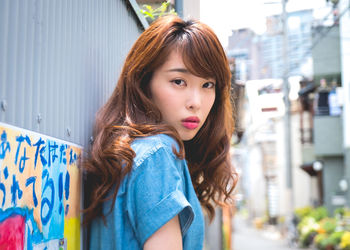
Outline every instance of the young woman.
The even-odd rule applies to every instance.
[[[211,220],[214,215],[214,205],[229,199],[236,182],[236,176],[230,163],[229,154],[230,140],[233,130],[233,124],[230,97],[230,72],[228,62],[223,49],[213,31],[207,26],[197,21],[185,21],[175,16],[166,16],[158,19],[139,37],[127,57],[117,85],[111,97],[98,114],[95,126],[94,139],[90,155],[84,166],[87,177],[87,207],[85,211],[84,222],[90,225],[90,249],[183,249],[194,250],[203,248],[204,230],[203,207]]]

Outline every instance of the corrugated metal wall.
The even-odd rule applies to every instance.
[[[128,1],[123,0],[0,0],[0,121],[85,146],[89,144],[95,113],[108,98],[116,84],[121,67],[128,51],[138,36],[142,31],[142,27]]]

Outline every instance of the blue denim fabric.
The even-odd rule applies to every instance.
[[[91,227],[90,244],[90,249],[101,249],[106,250],[111,249],[126,250],[142,249],[145,242],[151,235],[176,215],[179,215],[184,250],[198,250],[203,248],[204,230],[204,220],[200,204],[194,190],[186,161],[178,159],[173,152],[173,147],[178,148],[178,146],[172,138],[166,135],[157,135],[148,137],[137,139],[130,145],[136,154],[132,171],[125,177],[120,186],[114,208],[111,213],[108,213],[112,200],[107,201],[104,205],[104,212],[106,215],[106,227],[100,217],[94,220]]]

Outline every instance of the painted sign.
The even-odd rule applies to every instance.
[[[39,134],[0,123],[0,243],[0,249],[30,250],[43,249],[80,249],[80,199],[81,177],[78,166],[81,156],[81,147],[56,139]]]

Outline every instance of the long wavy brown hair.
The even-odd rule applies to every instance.
[[[83,163],[85,178],[85,198],[84,223],[88,224],[93,219],[98,216],[105,218],[102,212],[102,205],[107,199],[112,199],[114,204],[121,181],[131,171],[135,154],[129,145],[136,138],[162,133],[170,135],[178,142],[180,149],[176,155],[187,160],[194,188],[202,206],[207,210],[210,220],[215,216],[214,203],[218,204],[231,201],[231,194],[236,184],[237,176],[230,162],[229,152],[230,146],[230,139],[233,132],[233,126],[232,111],[230,99],[230,79],[231,75],[227,58],[223,49],[217,37],[209,27],[198,21],[185,21],[175,16],[167,16],[158,19],[143,32],[134,44],[127,57],[116,87],[108,101],[98,112],[94,129],[94,140],[89,155]],[[162,123],[162,117],[160,111],[152,102],[149,85],[153,72],[165,62],[170,52],[177,49],[182,52],[185,66],[192,74],[205,78],[213,77],[216,81],[216,94],[215,101],[206,121],[198,133],[192,140],[183,142],[174,128]]]

